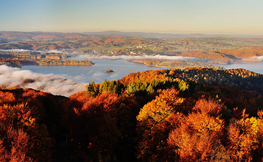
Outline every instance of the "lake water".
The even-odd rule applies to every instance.
[[[29,70],[36,73],[45,74],[52,74],[60,76],[62,78],[70,79],[77,83],[90,83],[93,79],[97,83],[103,82],[105,78],[109,80],[118,80],[132,72],[151,70],[163,69],[165,68],[152,67],[148,67],[143,64],[134,63],[122,59],[116,60],[115,60],[88,59],[96,64],[92,66],[23,66],[21,70]],[[243,63],[227,65],[223,65],[213,64],[218,66],[222,66],[227,69],[242,68],[253,71],[263,74],[263,62],[241,62]],[[115,71],[114,73],[105,73],[107,69],[111,69]]]
[[[103,82],[105,78],[109,80],[118,80],[132,72],[151,70],[163,69],[164,68],[152,67],[148,67],[143,64],[140,64],[120,59],[121,60],[110,60],[92,59],[88,59],[91,61],[96,64],[92,66],[34,66],[32,65],[28,66],[24,66],[23,65],[22,70],[29,70],[36,73],[47,74],[51,74],[58,75],[62,78],[70,79],[75,82],[78,83],[89,83],[93,81],[94,79],[95,83],[99,83]],[[108,70],[106,69],[111,69],[115,71],[114,73],[104,73]]]
[[[263,74],[263,63],[262,61],[256,62],[251,62],[247,61],[245,62],[244,60],[244,62],[232,64],[226,65],[213,64],[213,65],[225,67],[223,68],[228,69],[232,69],[241,68],[252,71]]]

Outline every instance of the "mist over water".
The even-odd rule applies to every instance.
[[[135,56],[126,55],[110,56],[99,56],[87,54],[84,55],[80,55],[74,58],[83,59],[97,59],[114,60],[118,59],[129,60],[143,60],[147,59],[158,60],[179,60],[196,61],[205,61],[205,59],[196,58],[192,57],[174,56],[162,55],[156,54],[158,55],[153,55]]]
[[[32,71],[36,73],[48,74],[52,73],[54,75],[59,75],[64,78],[70,79],[75,82],[78,83],[88,84],[89,83],[93,81],[94,79],[95,83],[99,83],[103,82],[105,78],[109,80],[118,80],[132,72],[151,70],[163,69],[165,68],[153,67],[148,67],[143,64],[140,64],[120,59],[121,60],[112,60],[92,59],[87,59],[91,61],[96,64],[92,66],[32,66],[23,66],[22,69],[24,70],[28,70]],[[113,69],[114,73],[107,73],[105,72],[109,69]]]
[[[136,63],[128,61],[121,59],[106,59],[108,60],[100,59],[86,59],[96,63],[92,66],[23,66],[22,69],[25,70],[29,70],[35,72],[35,73],[48,74],[52,73],[54,75],[58,75],[63,78],[71,79],[73,81],[77,83],[81,83],[85,84],[90,83],[93,79],[97,83],[103,82],[105,78],[109,80],[117,80],[133,72],[143,71],[150,70],[165,69],[167,68],[153,67],[148,67],[143,64]],[[260,73],[263,73],[263,62],[243,62],[245,63],[227,65],[215,64],[213,65],[222,66],[227,69],[238,68],[242,68]],[[106,73],[107,69],[111,69],[115,71],[114,73]],[[81,60],[77,57],[73,57],[72,60]]]
[[[19,87],[24,88],[30,88],[47,92],[51,93],[55,95],[60,95],[69,97],[71,95],[79,91],[83,91],[85,89],[85,85],[83,84],[76,84],[72,81],[63,79],[63,77],[58,75],[48,74],[41,74],[33,72],[29,70],[22,70],[18,68],[12,68],[1,64],[0,69],[0,87],[7,88]]]
[[[25,52],[30,51],[32,50],[22,49],[0,49],[0,51],[13,52]]]
[[[64,50],[45,50],[47,51],[39,50],[35,50],[21,49],[0,49],[0,51],[13,52],[39,52],[40,54],[49,53],[59,53],[68,54],[70,53]]]
[[[253,56],[255,57],[251,57],[251,59],[254,59],[258,61],[263,61],[263,56]]]
[[[135,63],[127,60],[140,59],[154,59],[175,60],[198,61],[204,61],[204,59],[198,59],[190,57],[172,56],[159,55],[149,56],[128,56],[124,55],[118,56],[97,56],[86,54],[81,55],[74,55],[69,59],[74,60],[87,60],[91,61],[96,64],[92,66],[37,66],[31,65],[23,66],[21,69],[8,67],[4,65],[0,66],[0,86],[9,88],[19,86],[22,88],[31,88],[51,93],[57,95],[69,96],[79,91],[84,91],[87,84],[92,82],[93,79],[97,83],[103,82],[105,78],[109,80],[117,80],[133,72],[162,69],[166,69],[167,68],[153,67],[148,67],[143,64]],[[256,61],[254,62],[244,61],[239,63],[227,65],[215,64],[212,65],[221,66],[227,69],[242,68],[263,74],[263,56],[253,57]],[[52,51],[37,51],[40,52],[62,52],[60,51],[54,50]],[[113,69],[114,73],[105,73],[109,69]],[[19,50],[19,49],[15,51],[17,52],[28,51],[26,50]],[[63,53],[68,54],[64,50]],[[28,83],[28,79],[32,79]]]

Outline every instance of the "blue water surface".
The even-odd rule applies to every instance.
[[[62,78],[70,79],[77,83],[90,83],[93,79],[97,83],[103,82],[105,78],[109,80],[117,80],[122,78],[130,73],[134,72],[150,70],[164,69],[165,68],[153,67],[148,67],[143,64],[140,64],[128,61],[122,59],[116,60],[88,59],[96,64],[92,66],[32,66],[34,65],[27,66],[23,66],[21,70],[29,70],[36,73],[45,74],[52,74],[57,75]],[[249,70],[259,73],[263,74],[263,62],[242,62],[237,64],[223,65],[215,64],[213,65],[222,66],[227,69],[243,68]],[[114,73],[105,73],[107,69],[111,69],[115,71]]]

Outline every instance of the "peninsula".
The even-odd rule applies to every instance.
[[[64,61],[52,59],[42,59],[35,62],[40,66],[90,66],[94,65],[94,63],[90,61],[85,60],[81,61],[73,60],[66,60]]]
[[[153,60],[149,59],[151,60],[130,60],[136,63],[141,63],[146,65],[147,66],[151,66],[167,68],[172,68],[183,69],[192,67],[205,68],[213,68],[218,70],[219,69],[223,69],[223,67],[218,66],[214,66],[214,65],[203,62],[183,61],[185,60]]]

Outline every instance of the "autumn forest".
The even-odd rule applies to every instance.
[[[230,38],[222,37],[161,35],[157,38],[146,38],[142,36],[134,36],[112,35],[108,32],[75,34],[26,32],[0,32],[0,61],[4,66],[21,67],[25,65],[50,66],[94,66],[93,62],[86,60],[67,60],[71,55],[87,53],[97,56],[154,56],[154,55],[191,57],[207,60],[203,62],[194,62],[182,60],[144,59],[131,61],[144,64],[148,66],[158,66],[167,67],[167,69],[151,70],[129,74],[121,79],[111,81],[106,79],[101,83],[91,82],[80,92],[74,94],[69,97],[61,96],[28,88],[15,87],[11,88],[1,84],[0,95],[0,161],[18,161],[22,162],[37,161],[162,161],[263,161],[263,75],[255,72],[243,69],[225,69],[209,63],[232,64],[236,61],[249,59],[253,56],[261,57],[263,55],[262,38]],[[67,54],[59,53],[40,53],[43,50],[65,50]],[[34,82],[35,80],[26,79],[23,84]],[[113,69],[108,69],[107,73],[114,73]]]
[[[0,162],[263,162],[263,18],[263,1],[231,0],[143,0],[139,1],[115,0],[32,0],[28,1],[14,0],[0,1]]]
[[[262,85],[263,75],[242,69],[230,70],[219,70],[204,68],[190,68],[182,71],[177,69],[149,71],[133,73],[119,80],[110,81],[106,80],[100,84],[90,83],[87,89],[73,95],[68,98],[34,90],[17,88],[7,89],[1,89],[0,94],[0,128],[1,133],[0,140],[0,155],[1,161],[241,161],[246,160],[261,161],[263,146],[263,92]]]

